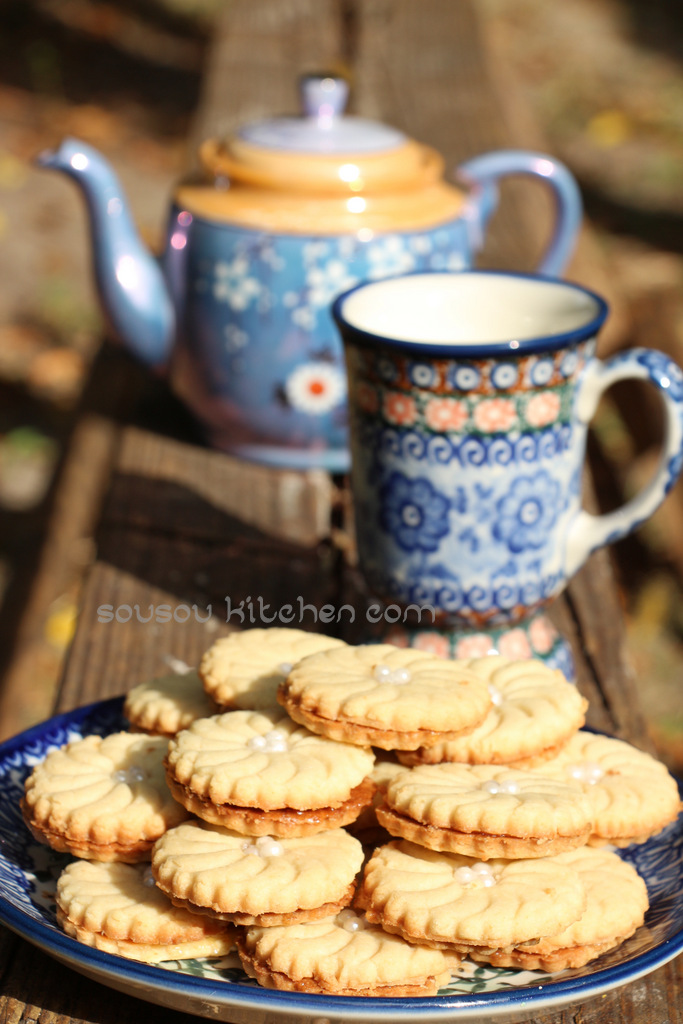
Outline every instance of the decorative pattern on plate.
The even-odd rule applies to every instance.
[[[36,843],[22,824],[19,805],[25,775],[50,749],[89,733],[107,734],[123,728],[122,700],[117,698],[64,714],[0,745],[0,883],[0,919],[43,950],[133,995],[133,983],[144,984],[151,1001],[217,1019],[233,1006],[257,1008],[277,1015],[278,1011],[298,1012],[302,1020],[344,1012],[343,1008],[361,1006],[372,1019],[384,1022],[413,1019],[454,1022],[474,1020],[469,998],[474,993],[484,1000],[476,1011],[488,1018],[502,1012],[531,1012],[588,998],[634,979],[664,964],[683,950],[683,824],[680,820],[648,843],[621,851],[619,855],[635,866],[647,883],[651,905],[644,927],[622,946],[583,968],[555,975],[476,966],[467,960],[440,995],[449,995],[447,1007],[438,999],[341,1001],[319,996],[295,996],[261,990],[244,976],[234,956],[204,961],[169,962],[152,967],[90,950],[63,935],[56,924],[53,897],[55,880],[68,858]],[[216,981],[227,983],[217,990]]]

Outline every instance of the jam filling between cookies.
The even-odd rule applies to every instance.
[[[355,811],[356,818],[360,812],[371,804],[377,788],[375,783],[368,777],[351,790],[347,799],[335,805],[299,809],[287,807],[264,809],[227,803],[217,804],[206,797],[198,795],[188,786],[180,784],[169,774],[169,784],[186,794],[189,799],[200,803],[217,814],[234,817],[235,815],[253,819],[295,823],[322,824],[341,815],[345,816]]]

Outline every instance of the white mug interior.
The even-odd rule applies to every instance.
[[[377,337],[417,344],[471,345],[504,344],[517,348],[517,343],[564,335],[583,330],[601,316],[602,307],[599,299],[581,287],[553,279],[504,273],[472,272],[418,274],[386,279],[361,286],[348,294],[341,307],[341,316],[349,325]]]

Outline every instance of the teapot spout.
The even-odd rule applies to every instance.
[[[36,161],[39,166],[60,171],[73,178],[82,191],[88,207],[95,274],[99,296],[105,314],[115,334],[145,363],[159,369],[165,366],[172,346],[175,330],[174,306],[160,266],[142,243],[132,220],[124,192],[115,174],[105,159],[95,149],[76,139],[66,138],[56,150],[41,152]]]

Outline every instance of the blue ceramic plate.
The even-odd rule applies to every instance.
[[[246,978],[234,956],[220,960],[170,962],[160,967],[141,964],[85,947],[62,933],[55,923],[54,882],[68,858],[34,842],[23,822],[19,807],[25,777],[49,750],[91,733],[106,734],[124,728],[121,699],[116,698],[55,717],[0,746],[0,920],[29,941],[73,969],[111,987],[167,1007],[220,1020],[258,1019],[262,1023],[307,1021],[313,1024],[323,1018],[349,1021],[388,1022],[407,1018],[457,1024],[501,1018],[527,1020],[541,1011],[585,1000],[634,980],[664,964],[683,950],[683,819],[649,842],[623,852],[647,882],[651,904],[644,926],[626,943],[580,970],[551,974],[505,970],[467,964],[436,997],[411,999],[330,997],[264,990]]]

